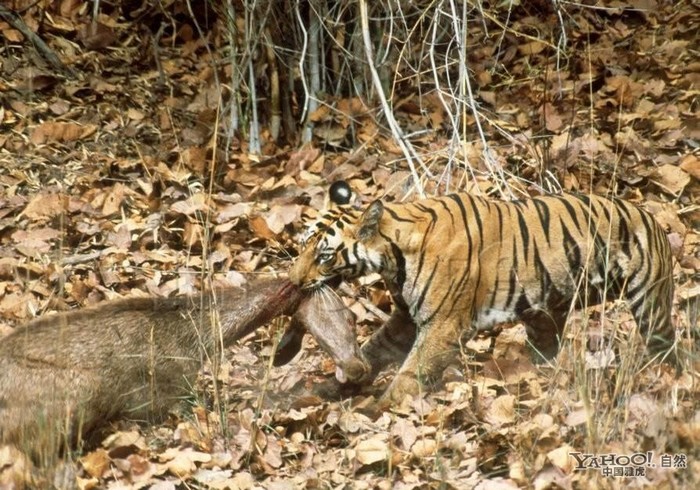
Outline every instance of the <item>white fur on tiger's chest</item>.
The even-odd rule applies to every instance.
[[[495,308],[485,308],[479,311],[473,321],[473,326],[480,331],[490,330],[494,326],[500,324],[514,322],[517,318],[514,312]]]

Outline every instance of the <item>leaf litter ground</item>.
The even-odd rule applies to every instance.
[[[166,295],[195,293],[205,285],[238,285],[252,274],[287,271],[304,217],[313,216],[323,201],[328,181],[348,179],[366,203],[378,196],[403,198],[410,175],[397,145],[358,98],[339,98],[336,112],[321,108],[310,118],[319,125],[313,145],[299,149],[267,142],[262,158],[248,155],[246,142],[236,142],[226,160],[212,142],[220,97],[201,39],[161,46],[162,72],[140,54],[136,24],[102,18],[106,31],[82,32],[83,46],[71,45],[79,77],[67,80],[34,66],[26,51],[7,49],[16,64],[0,82],[3,100],[0,162],[2,253],[0,260],[0,336],[34,316],[136,294]],[[325,398],[318,388],[333,375],[334,366],[307,337],[303,355],[288,366],[271,369],[269,359],[280,321],[231,349],[221,366],[205,366],[190,398],[160,426],[141,426],[122,420],[99,447],[75,455],[75,476],[79,488],[366,488],[617,488],[633,486],[696,488],[700,471],[700,387],[692,370],[675,379],[665,368],[608,368],[602,330],[633,325],[627,311],[611,305],[573,316],[564,348],[553,367],[534,367],[529,361],[522,327],[507,328],[496,340],[476,339],[465,346],[460,361],[446,371],[439,389],[378,414],[371,402],[392,377],[389,372],[364,393],[338,401]],[[667,230],[676,255],[677,321],[682,328],[696,328],[700,263],[697,102],[697,58],[693,58],[691,27],[699,21],[691,6],[665,7],[654,16],[611,18],[605,26],[591,12],[576,19],[597,33],[589,61],[590,77],[598,81],[587,105],[556,98],[542,104],[541,77],[527,71],[547,65],[537,43],[513,41],[518,56],[508,61],[513,79],[496,87],[485,63],[494,52],[488,43],[473,50],[475,79],[479,82],[495,158],[508,173],[507,183],[523,195],[542,170],[530,141],[546,130],[550,136],[551,169],[566,190],[605,193],[616,184],[623,196],[650,210]],[[435,93],[416,101],[409,92],[395,108],[400,124],[407,129],[433,129],[418,141],[431,168],[438,168],[449,159],[449,135],[440,130],[448,117]],[[348,306],[357,314],[360,340],[366,339],[388,311],[389,301],[381,285],[370,282],[342,289]],[[645,467],[645,477],[614,476],[594,468],[576,472],[574,453],[631,455],[653,451],[655,467]],[[49,45],[63,52],[61,32],[78,28],[74,16],[55,17]],[[494,181],[455,170],[456,181],[477,192],[493,189]],[[476,138],[463,144],[460,155],[480,170],[481,143]],[[566,72],[555,82],[587,99],[589,86]],[[344,141],[355,124],[357,145],[342,149],[328,144]],[[20,40],[7,24],[0,24],[7,40]],[[515,139],[505,141],[496,128],[507,128]],[[658,44],[653,37],[661,31],[670,41]],[[513,27],[528,30],[531,19]],[[661,465],[662,454],[676,459]],[[20,464],[11,453],[7,464]],[[587,124],[592,110],[596,126]]]

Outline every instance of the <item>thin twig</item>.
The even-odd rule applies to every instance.
[[[307,117],[311,111],[310,104],[315,101],[311,93],[307,82],[307,78],[305,69],[306,57],[308,49],[309,37],[307,29],[305,28],[300,9],[300,3],[298,0],[295,4],[295,12],[299,26],[303,33],[303,41],[302,50],[299,57],[299,70],[301,82],[304,90],[305,95],[304,102],[301,113],[301,120],[303,123],[302,138],[302,142],[306,143],[310,141],[312,136],[311,129],[306,123]]]
[[[28,27],[17,13],[1,5],[0,6],[0,17],[10,24],[14,28],[18,30],[36,49],[54,69],[62,73],[71,77],[75,77],[75,72],[69,67],[65,65],[48,45],[35,33]]]
[[[161,86],[164,86],[166,82],[165,74],[160,59],[160,55],[158,46],[166,25],[165,23],[161,23],[161,25],[158,31],[155,36],[151,36],[152,52],[154,61],[156,65],[159,75],[158,81]]]
[[[113,252],[113,249],[105,249],[92,252],[85,254],[78,254],[67,257],[60,258],[61,265],[73,265],[81,263],[89,262],[100,258],[103,256]]]
[[[365,52],[374,88],[377,92],[382,105],[383,111],[388,124],[397,143],[401,149],[406,159],[409,166],[417,193],[421,197],[425,197],[422,183],[415,166],[414,161],[418,162],[427,176],[432,179],[434,177],[417,153],[406,139],[401,128],[398,124],[389,105],[373,60],[371,39],[370,39],[368,15],[366,0],[359,1],[360,9],[362,30]]]
[[[269,28],[264,29],[265,47],[265,51],[267,59],[270,82],[270,111],[271,115],[270,122],[270,132],[274,141],[277,141],[279,138],[281,123],[280,86],[279,79],[279,72],[277,60],[275,53],[272,36],[270,35]]]

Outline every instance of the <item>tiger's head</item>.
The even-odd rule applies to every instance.
[[[384,208],[381,201],[374,201],[364,212],[357,210],[350,204],[351,190],[346,182],[340,181],[333,184],[329,191],[330,205],[307,230],[302,238],[303,250],[290,269],[289,278],[295,284],[305,289],[319,288],[337,278],[350,279],[366,275],[373,272],[381,272],[386,265],[384,250],[386,242],[378,231]]]

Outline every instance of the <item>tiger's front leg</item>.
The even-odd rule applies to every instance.
[[[411,349],[415,343],[417,331],[416,326],[408,311],[399,307],[395,307],[390,318],[380,327],[362,347],[361,351],[364,358],[371,366],[369,380],[374,380],[382,369],[394,363],[403,363]]]
[[[339,399],[359,393],[366,385],[371,384],[381,370],[394,363],[403,363],[415,342],[416,336],[416,326],[408,312],[404,309],[395,307],[390,317],[370,338],[361,348],[362,357],[370,366],[369,374],[364,376],[361,383],[348,382],[342,384],[335,378],[325,381],[314,388],[314,393],[328,399]]]
[[[444,371],[447,366],[452,362],[459,351],[459,342],[462,328],[459,319],[444,319],[430,324],[418,329],[417,338],[412,348],[391,384],[380,400],[380,405],[396,404],[401,403],[407,395],[414,396],[421,392],[423,383],[430,383],[435,381]]]

